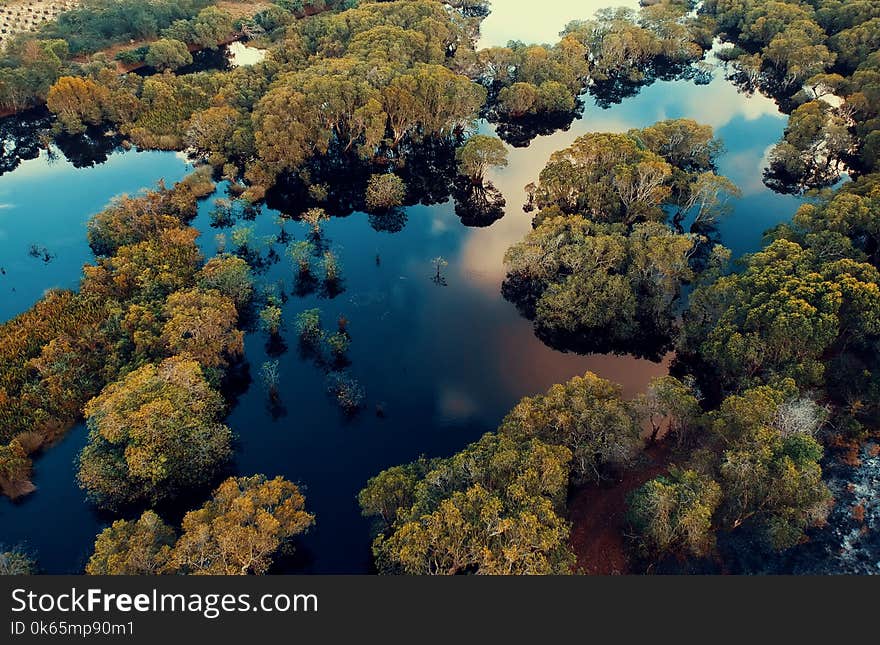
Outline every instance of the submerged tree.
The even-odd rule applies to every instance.
[[[288,248],[288,254],[293,262],[297,271],[299,277],[310,276],[312,268],[311,265],[311,260],[314,254],[315,249],[315,245],[307,241],[301,241],[291,244]]]
[[[482,185],[486,170],[492,167],[504,168],[508,163],[507,149],[499,138],[482,135],[474,135],[462,146],[456,150],[456,160],[459,173],[469,178],[474,185]]]
[[[209,260],[197,275],[197,283],[200,288],[206,291],[215,290],[232,300],[238,312],[242,312],[250,303],[253,297],[253,279],[250,267],[246,261],[234,255],[219,255]]]
[[[406,185],[401,178],[393,174],[372,175],[369,181],[366,191],[365,198],[366,207],[371,212],[386,212],[402,205],[406,194]]]
[[[280,307],[270,304],[263,308],[260,312],[259,316],[261,328],[271,336],[277,336],[282,326],[282,311]]]
[[[302,221],[310,226],[313,236],[320,237],[322,231],[321,227],[324,222],[330,219],[328,214],[322,208],[311,208],[304,212],[301,217]]]
[[[299,339],[302,344],[316,349],[320,344],[324,337],[324,330],[321,321],[321,313],[320,309],[315,308],[300,312],[297,316],[295,325]]]
[[[443,269],[448,265],[448,261],[442,257],[437,257],[432,260],[431,263],[434,269],[434,274],[432,277],[432,281],[439,286],[446,286],[447,282],[445,277],[442,273]]]
[[[327,384],[328,393],[332,395],[341,409],[348,414],[353,414],[359,410],[363,405],[365,394],[364,389],[356,379],[349,374],[342,372],[332,372],[328,375]]]

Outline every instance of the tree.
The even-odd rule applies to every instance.
[[[295,325],[301,343],[314,348],[318,346],[325,336],[320,317],[320,309],[315,308],[300,312],[297,316]]]
[[[769,170],[765,172],[765,182],[783,192],[788,192],[831,185],[839,180],[844,161],[853,151],[855,143],[850,133],[846,120],[824,101],[816,100],[801,105],[792,113],[782,141],[771,150]]]
[[[398,513],[402,511],[408,511],[415,502],[415,490],[419,481],[431,468],[431,463],[424,459],[412,463],[388,468],[369,480],[363,490],[359,492],[358,500],[364,515],[377,518],[381,521],[383,530],[390,528],[398,518]]]
[[[50,111],[57,116],[64,130],[69,133],[78,133],[84,131],[88,125],[99,125],[105,117],[110,96],[110,91],[104,86],[91,79],[66,76],[60,78],[50,89],[47,98],[47,106]]]
[[[826,260],[849,258],[855,260],[866,260],[880,269],[880,183],[870,176],[856,180],[815,202],[802,205],[795,214],[791,224],[782,225],[770,233],[772,239],[786,239],[805,247],[812,247]]]
[[[251,302],[253,295],[253,279],[250,267],[246,261],[238,256],[226,254],[211,258],[200,270],[196,278],[198,287],[205,292],[216,291],[233,301],[236,308],[240,313]]]
[[[335,371],[328,374],[327,381],[327,391],[334,399],[343,412],[349,415],[355,414],[363,405],[365,394],[364,389],[356,379],[348,373],[340,371]]]
[[[260,171],[259,180],[269,186],[277,175],[286,171],[295,171],[312,154],[315,142],[319,140],[319,133],[317,125],[303,119],[309,113],[306,96],[286,85],[281,85],[271,90],[262,97],[254,109],[253,118],[256,148],[261,165],[251,167],[251,172]]]
[[[745,270],[700,287],[692,295],[685,321],[682,345],[685,352],[698,355],[713,371],[724,388],[731,389],[791,376],[801,386],[819,385],[824,381],[823,357],[841,337],[855,341],[873,337],[880,307],[880,294],[875,292],[879,277],[873,266],[850,261],[823,262],[817,253],[787,240],[779,239],[762,251],[747,258]]]
[[[290,551],[292,538],[302,533],[314,524],[314,515],[305,511],[305,499],[296,485],[280,477],[268,479],[261,474],[250,477],[235,477],[227,479],[217,488],[212,497],[201,509],[187,513],[183,520],[182,531],[172,551],[169,566],[179,573],[201,575],[257,575],[265,573],[271,565],[273,556],[286,549]]]
[[[880,16],[876,16],[860,24],[855,25],[836,34],[832,39],[832,45],[839,54],[839,61],[846,70],[854,70],[874,52],[880,47],[880,36],[877,35],[880,28]]]
[[[691,46],[690,42],[681,43],[665,52],[662,39],[650,29],[643,27],[630,10],[608,10],[597,14],[597,21],[574,21],[567,26],[562,35],[574,38],[591,51],[591,75],[595,80],[606,81],[619,77],[630,82],[639,82],[648,80],[653,72],[653,61],[662,54],[669,53],[671,58],[680,58],[683,49],[687,58],[697,55],[697,51],[702,52],[702,48]],[[661,25],[671,24],[674,20],[661,21]],[[675,42],[670,39],[667,44],[671,45]]]
[[[518,306],[524,315],[535,320],[537,335],[552,346],[581,352],[608,351],[638,351],[652,356],[662,352],[671,339],[674,304],[680,295],[681,285],[694,277],[689,262],[697,240],[692,236],[674,234],[663,224],[652,222],[637,224],[627,236],[619,225],[594,224],[580,215],[558,216],[558,209],[548,208],[536,217],[537,226],[520,242],[509,248],[504,258],[508,273],[503,286],[504,295]]]
[[[547,81],[538,86],[538,106],[540,112],[555,114],[566,114],[573,113],[577,107],[577,99],[564,84],[554,81]]]
[[[640,141],[652,151],[663,157],[672,165],[686,171],[707,171],[713,168],[717,158],[724,148],[722,142],[714,136],[712,128],[690,119],[670,119],[658,122],[641,130],[631,130],[629,134]]]
[[[288,248],[288,253],[295,266],[299,278],[306,278],[310,276],[312,269],[311,263],[315,250],[315,246],[311,241],[302,240],[291,244]]]
[[[811,8],[782,1],[769,1],[771,2],[752,3],[753,7],[744,15],[742,34],[743,38],[750,42],[763,46],[767,45],[777,36],[785,31],[791,25],[799,21],[811,21],[813,17],[813,12]]]
[[[261,328],[271,336],[277,336],[281,328],[282,322],[282,311],[280,307],[273,305],[269,305],[260,310],[259,317]]]
[[[9,444],[5,445],[0,444],[0,492],[12,498],[31,492],[34,488],[31,482],[32,463],[26,451],[18,439],[13,439]]]
[[[220,166],[228,160],[249,156],[253,150],[253,133],[250,126],[250,121],[237,110],[227,106],[211,107],[193,114],[184,138],[184,143],[206,157],[214,166]]]
[[[205,291],[197,288],[171,294],[166,301],[163,311],[166,321],[162,330],[162,342],[169,353],[188,356],[198,361],[210,377],[214,371],[227,365],[230,359],[240,356],[243,352],[243,333],[236,327],[238,315],[233,301],[216,290]]]
[[[807,79],[832,67],[837,57],[825,44],[826,34],[816,23],[808,20],[793,22],[785,31],[776,35],[765,48],[763,53],[766,60],[773,64],[782,77],[785,85],[792,86],[803,82]]]
[[[325,285],[334,285],[337,290],[341,279],[340,264],[336,254],[329,250],[325,250],[321,259],[321,265],[323,269]]]
[[[510,118],[520,118],[525,115],[534,113],[539,102],[539,95],[538,88],[529,83],[521,82],[517,82],[508,87],[503,88],[499,93],[498,98],[498,104],[501,111]]]
[[[484,575],[521,575],[564,574],[569,572],[572,561],[567,545],[568,528],[562,519],[554,514],[546,501],[536,503],[531,511],[505,518],[503,501],[479,485],[475,485],[464,491],[458,491],[442,501],[434,512],[402,526],[385,541],[376,542],[373,547],[379,554],[380,561],[390,560],[403,573],[413,575],[452,575],[471,571]]]
[[[694,383],[689,379],[683,382],[672,376],[667,375],[653,379],[649,385],[646,393],[638,398],[638,406],[642,414],[647,417],[652,429],[651,440],[655,440],[662,435],[664,439],[670,435],[675,437],[680,447],[689,439],[690,434],[698,424],[701,414],[699,394],[695,389]]]
[[[228,39],[233,30],[233,18],[231,14],[216,7],[208,6],[200,11],[192,21],[192,41],[195,45],[206,48],[216,49],[218,44]]]
[[[729,199],[741,197],[741,192],[737,186],[726,177],[717,175],[713,172],[701,172],[687,188],[685,196],[681,205],[679,217],[683,218],[688,213],[694,211],[692,229],[714,224],[718,218],[726,213]]]
[[[368,211],[375,212],[387,211],[402,205],[406,195],[406,184],[401,178],[393,174],[376,174],[371,176],[366,191],[365,200]]]
[[[162,300],[175,291],[187,288],[191,284],[202,263],[202,256],[195,242],[199,232],[192,228],[175,228],[164,230],[144,241],[119,247],[113,256],[99,258],[95,265],[86,265],[83,270],[84,275],[81,290],[91,295],[137,302]]]
[[[389,118],[389,122],[393,135],[392,145],[396,147],[407,134],[418,140],[425,137],[446,137],[473,120],[486,98],[485,89],[439,65],[418,65],[413,72],[398,76],[383,90],[383,107]]]
[[[163,572],[167,565],[176,537],[174,530],[170,527],[153,511],[146,511],[136,520],[117,520],[97,536],[93,554],[90,558],[85,570],[88,575],[155,575]]]
[[[569,451],[564,447],[547,445],[536,439],[520,442],[508,436],[489,434],[451,458],[417,463],[372,479],[359,497],[366,515],[380,515],[388,527],[372,544],[379,572],[390,573],[448,575],[464,573],[487,574],[560,574],[569,572],[575,559],[568,546],[568,527],[559,514],[567,488]],[[443,482],[441,489],[431,482]]]
[[[85,413],[89,428],[89,441],[80,456],[78,478],[81,485],[100,506],[115,509],[140,500],[157,503],[187,489],[207,484],[230,455],[231,431],[217,420],[224,408],[222,396],[208,386],[198,362],[182,357],[173,357],[157,365],[147,364],[105,388],[100,395],[86,405]]]
[[[30,556],[19,549],[14,549],[9,551],[0,552],[0,576],[9,575],[33,575],[38,572],[36,563]]]
[[[323,208],[312,208],[306,210],[301,217],[302,221],[309,225],[311,227],[313,235],[320,236],[323,222],[328,221],[330,217]]]
[[[535,438],[552,445],[563,445],[571,451],[573,480],[578,484],[590,481],[599,481],[606,475],[609,467],[628,465],[641,446],[640,431],[633,406],[622,399],[621,387],[588,372],[582,377],[575,377],[564,384],[552,386],[544,395],[525,398],[504,418],[498,432],[519,441]]]
[[[634,164],[616,167],[613,172],[612,183],[623,207],[625,215],[625,221],[630,222],[642,217],[650,218],[652,211],[656,213],[656,206],[665,201],[670,192],[666,184],[672,174],[672,169],[670,165],[660,160],[645,160]]]
[[[780,389],[763,386],[745,391],[742,395],[728,397],[713,415],[712,429],[721,439],[727,448],[722,454],[718,470],[723,494],[721,516],[727,527],[734,528],[747,524],[755,526],[774,548],[781,550],[803,541],[805,529],[822,524],[830,509],[832,498],[822,478],[822,471],[819,463],[824,451],[813,435],[824,422],[817,409],[818,418],[791,413],[793,387],[790,381]]]
[[[456,151],[456,157],[459,173],[470,178],[473,184],[482,185],[485,171],[491,167],[505,168],[508,162],[506,148],[500,139],[484,135],[475,135]]]
[[[538,184],[529,187],[530,205],[540,209],[556,206],[566,213],[580,213],[600,222],[622,222],[631,225],[641,221],[665,219],[665,214],[661,208],[673,196],[672,179],[678,175],[691,173],[700,168],[710,169],[720,145],[712,136],[712,129],[686,120],[662,122],[652,127],[623,134],[591,133],[580,137],[567,149],[555,152],[541,173]]]
[[[655,558],[671,553],[700,557],[708,556],[714,547],[715,541],[712,524],[712,518],[721,501],[722,495],[720,486],[710,478],[697,472],[673,467],[668,474],[651,480],[632,493],[628,501],[628,518],[635,532],[639,550],[644,555]]]
[[[144,59],[146,64],[158,70],[174,70],[192,63],[193,59],[185,43],[178,40],[170,39],[160,39],[150,44]]]
[[[148,242],[160,236],[165,230],[179,229],[196,215],[198,199],[213,193],[215,186],[210,177],[210,168],[194,172],[169,189],[161,181],[156,189],[135,197],[124,195],[112,201],[110,205],[90,219],[87,226],[89,244],[96,255],[112,256],[116,254],[122,246],[131,246],[143,242]],[[173,247],[170,234],[166,242]]]

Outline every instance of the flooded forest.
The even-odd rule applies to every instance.
[[[363,573],[408,574],[877,573],[880,560],[880,11],[872,0],[596,0],[540,5],[522,0],[151,0],[81,0],[3,34],[0,60],[0,573],[177,574]]]

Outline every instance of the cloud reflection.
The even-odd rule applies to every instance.
[[[492,12],[482,23],[479,47],[502,46],[512,39],[530,43],[544,43],[558,41],[558,34],[571,20],[591,18],[597,10],[613,6],[627,7],[637,9],[639,5],[638,0],[555,0],[551,2],[534,2],[534,0],[492,0]]]

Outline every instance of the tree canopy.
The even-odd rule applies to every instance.
[[[504,435],[487,434],[479,441],[449,459],[418,462],[389,470],[370,480],[359,498],[365,514],[380,517],[383,531],[372,544],[379,572],[392,573],[446,575],[467,573],[482,574],[534,574],[567,573],[574,560],[567,543],[568,525],[560,515],[568,482],[568,464],[571,454],[566,447],[547,445],[537,439],[520,441]]]
[[[266,573],[276,556],[292,550],[292,539],[314,525],[314,516],[305,511],[305,499],[296,485],[280,477],[268,479],[261,474],[249,477],[232,477],[223,482],[203,506],[185,515],[180,532],[174,530],[152,511],[146,511],[136,520],[118,520],[98,535],[93,553],[86,567],[86,573],[93,575],[146,575],[169,574],[210,575],[260,575]]]
[[[142,500],[157,504],[183,490],[207,484],[230,455],[231,430],[217,420],[225,407],[222,397],[208,386],[198,362],[182,357],[173,357],[157,365],[148,364],[132,372],[119,382],[111,384],[86,406],[85,413],[90,431],[88,444],[81,454],[78,475],[81,484],[98,504],[112,508]]]

